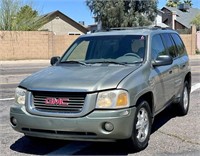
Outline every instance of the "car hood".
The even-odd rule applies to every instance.
[[[20,83],[20,86],[25,88],[29,90],[50,91],[59,91],[82,92],[92,92],[101,90],[112,89],[117,88],[118,84],[128,75],[139,67],[139,65],[132,66],[128,66],[110,65],[106,66],[100,65],[102,66],[52,66],[38,72],[28,77]]]

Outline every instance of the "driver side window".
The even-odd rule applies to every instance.
[[[151,52],[151,56],[152,60],[156,59],[158,56],[163,55],[167,55],[167,53],[165,49],[164,45],[162,41],[162,39],[160,35],[155,35],[155,37],[154,35],[152,39]]]

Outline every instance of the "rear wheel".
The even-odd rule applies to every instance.
[[[129,147],[137,151],[141,151],[141,150],[145,149],[148,144],[149,138],[150,138],[151,128],[152,124],[151,113],[149,105],[147,101],[142,100],[138,106],[136,110],[135,117],[133,125],[133,129],[131,138],[128,139],[128,141]]]
[[[186,115],[188,113],[189,107],[190,98],[189,93],[190,95],[189,91],[189,88],[187,80],[186,82],[185,80],[183,90],[181,96],[180,102],[178,104],[178,114],[182,116]]]

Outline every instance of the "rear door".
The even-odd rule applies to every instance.
[[[185,47],[181,39],[178,34],[174,33],[171,34],[173,40],[175,44],[176,49],[178,56],[176,60],[176,62],[179,68],[179,75],[178,73],[175,79],[175,94],[179,96],[181,96],[177,94],[180,94],[182,90],[183,85],[185,76],[186,75],[189,64],[188,65],[189,60],[187,55]]]
[[[165,98],[166,96],[167,101],[171,102],[175,96],[175,86],[176,88],[175,84],[177,80],[177,77],[179,73],[179,65],[178,67],[179,62],[177,61],[179,61],[178,56],[175,45],[172,39],[172,38],[169,33],[163,33],[165,34],[161,34],[165,47],[169,54],[173,59],[173,62],[168,72],[168,74],[166,78],[167,83],[166,81],[165,85],[166,84],[165,88],[166,88]]]

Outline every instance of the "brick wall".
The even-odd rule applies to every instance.
[[[79,37],[80,36],[72,35],[54,35],[53,37],[53,41],[54,41],[52,45],[53,49],[52,54],[52,56],[61,56],[73,42],[73,41]]]
[[[51,32],[39,31],[29,31],[31,32],[25,31],[18,31],[20,32],[14,31],[0,31],[0,60],[14,60],[35,59],[49,59],[53,56],[61,56],[66,50],[73,41],[80,36],[72,35],[56,35]],[[196,47],[197,43],[196,36],[196,29],[193,29],[192,34],[182,34],[181,37],[186,46],[187,52],[191,55],[195,54]]]
[[[196,31],[196,27],[194,26],[191,27],[192,33],[190,34],[182,34],[180,35],[186,47],[186,49],[189,55],[194,55],[196,52],[197,44],[196,33],[197,35]]]
[[[183,34],[181,35],[180,35],[185,45],[186,49],[189,55],[190,53],[191,55],[191,41],[190,43],[191,39],[191,35]]]
[[[34,59],[48,59],[52,57],[53,56],[59,56],[63,54],[63,53],[67,48],[78,36],[62,35],[55,35],[51,32],[39,31],[29,31],[31,32],[25,31],[21,31],[17,32],[11,31],[0,31],[0,60],[13,60]]]
[[[197,34],[197,49],[200,50],[200,31],[198,31]]]

